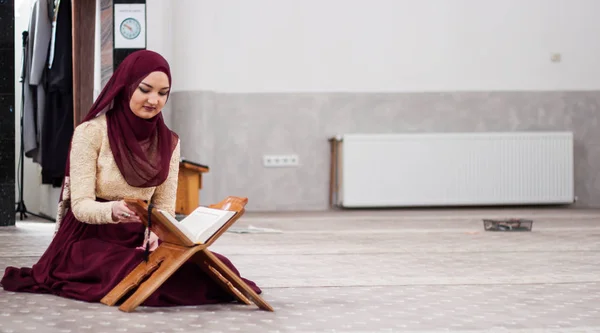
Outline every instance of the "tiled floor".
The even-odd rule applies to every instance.
[[[122,313],[115,308],[69,300],[47,295],[17,294],[0,291],[0,332],[196,332],[568,332],[600,332],[600,211],[560,209],[482,210],[417,210],[353,211],[315,213],[247,214],[235,228],[252,226],[276,229],[281,233],[227,233],[211,248],[228,256],[245,276],[257,282],[264,290],[264,298],[276,309],[274,313],[263,312],[254,307],[233,304],[172,308],[139,308],[135,313]],[[0,273],[7,265],[26,266],[33,264],[50,241],[53,226],[45,223],[21,222],[15,227],[0,228]],[[484,232],[481,219],[489,217],[529,217],[535,220],[532,232]]]

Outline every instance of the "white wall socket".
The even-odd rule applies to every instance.
[[[294,167],[299,165],[299,159],[298,155],[294,154],[290,154],[288,155],[263,155],[263,165],[266,167]]]

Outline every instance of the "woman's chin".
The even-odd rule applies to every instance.
[[[137,117],[148,120],[152,119],[160,113],[160,111],[148,111],[144,109],[143,110],[139,110],[133,113],[137,116]]]

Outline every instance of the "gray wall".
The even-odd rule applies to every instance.
[[[209,165],[211,170],[205,177],[204,188],[200,193],[202,205],[216,202],[229,195],[248,196],[248,210],[260,211],[283,210],[324,210],[328,208],[329,152],[327,138],[339,134],[355,132],[372,133],[402,132],[485,131],[569,130],[575,133],[575,192],[578,197],[577,206],[600,207],[600,133],[598,123],[600,104],[600,92],[471,92],[449,93],[246,93],[236,94],[196,91],[172,93],[170,100],[170,115],[173,128],[182,138],[182,154],[185,158]],[[262,154],[284,154],[297,153],[301,162],[299,168],[263,168]]]

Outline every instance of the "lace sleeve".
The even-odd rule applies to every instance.
[[[71,207],[73,214],[77,220],[84,223],[99,224],[115,223],[112,219],[112,211],[111,207],[113,202],[100,202],[96,201],[96,183],[97,163],[101,145],[103,132],[98,123],[90,122],[84,122],[75,129],[73,136],[70,157],[70,175]]]
[[[155,191],[152,197],[152,201],[156,208],[159,208],[168,211],[173,216],[175,216],[175,210],[177,190],[180,158],[180,141],[179,141],[173,153],[171,158],[169,174],[164,183],[156,187]]]

